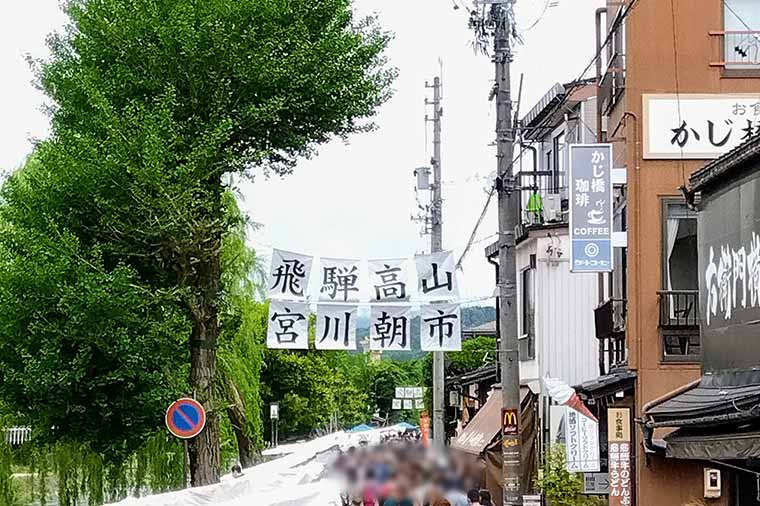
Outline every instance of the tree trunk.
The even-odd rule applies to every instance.
[[[256,451],[254,443],[245,433],[245,429],[247,422],[245,412],[245,407],[239,392],[235,383],[231,381],[229,386],[232,398],[227,409],[227,413],[237,441],[238,447],[240,464],[244,468],[248,468],[256,464]]]
[[[191,483],[193,487],[219,483],[220,463],[220,447],[219,420],[215,405],[214,382],[216,371],[216,351],[219,333],[218,309],[217,304],[221,279],[220,254],[221,238],[217,241],[213,241],[211,245],[212,253],[196,264],[191,285],[194,295],[191,305],[192,324],[190,385],[197,399],[206,409],[207,419],[204,431],[197,437],[189,441],[189,448]]]

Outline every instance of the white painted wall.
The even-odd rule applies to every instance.
[[[530,265],[530,255],[535,254],[537,259],[534,277],[535,288],[536,360],[521,362],[521,379],[526,382],[537,381],[545,375],[559,378],[572,385],[598,377],[598,345],[595,335],[593,310],[597,307],[597,276],[593,274],[581,274],[571,273],[569,259],[570,244],[566,229],[557,229],[549,231],[531,232],[532,236],[518,246],[517,257],[518,272]],[[547,248],[552,245],[563,252],[563,256],[558,262],[547,255]],[[522,310],[522,286],[518,281],[518,318]]]

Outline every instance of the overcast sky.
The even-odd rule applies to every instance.
[[[382,26],[396,35],[387,53],[392,65],[399,70],[394,97],[380,109],[376,119],[378,131],[352,137],[349,142],[335,141],[320,148],[317,158],[300,163],[294,174],[283,179],[258,177],[239,184],[243,207],[261,227],[251,242],[264,256],[272,246],[319,256],[345,258],[393,258],[411,256],[426,249],[430,238],[420,238],[420,227],[409,219],[416,210],[413,169],[430,161],[433,131],[425,123],[425,97],[431,93],[423,86],[439,72],[439,59],[443,61],[444,101],[442,163],[444,186],[444,247],[461,253],[485,201],[489,175],[495,168],[493,104],[487,101],[494,70],[489,58],[472,50],[465,8],[454,10],[454,0],[354,0],[359,13],[377,13]],[[0,167],[6,171],[20,165],[31,150],[31,139],[47,136],[48,120],[40,110],[45,98],[31,85],[32,76],[23,55],[46,56],[45,37],[66,22],[57,0],[3,1],[0,7],[0,65],[3,77],[0,98]],[[573,80],[587,65],[594,53],[594,11],[604,0],[521,0],[517,2],[518,25],[522,30],[541,20],[523,35],[525,43],[517,48],[513,67],[515,94],[521,72],[524,76],[522,111],[526,113],[553,83]],[[493,269],[485,260],[482,249],[496,238],[495,199],[488,214],[460,274],[460,286],[466,301],[493,293]],[[456,0],[463,7],[466,0]]]

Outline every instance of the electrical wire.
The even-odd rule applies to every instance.
[[[613,37],[613,31],[610,31],[592,59],[577,78],[575,79],[558,104],[558,108],[565,108],[571,94],[574,89],[582,84],[586,74],[601,56],[603,51],[611,41]],[[479,227],[484,219],[491,201],[495,192],[495,186],[489,192],[483,209],[474,227],[467,245],[464,250],[457,263],[456,268],[461,270],[462,263],[472,246]],[[621,17],[621,21],[625,19],[632,11],[639,0],[630,0],[626,7],[624,12]],[[509,173],[516,162],[522,155],[526,151],[527,147],[522,147],[517,157],[512,162],[506,172]]]

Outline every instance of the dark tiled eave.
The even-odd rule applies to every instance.
[[[746,168],[754,162],[760,167],[760,134],[755,136],[717,159],[712,161],[696,172],[690,177],[691,191],[703,191],[709,188],[718,181],[722,181],[726,178]]]

